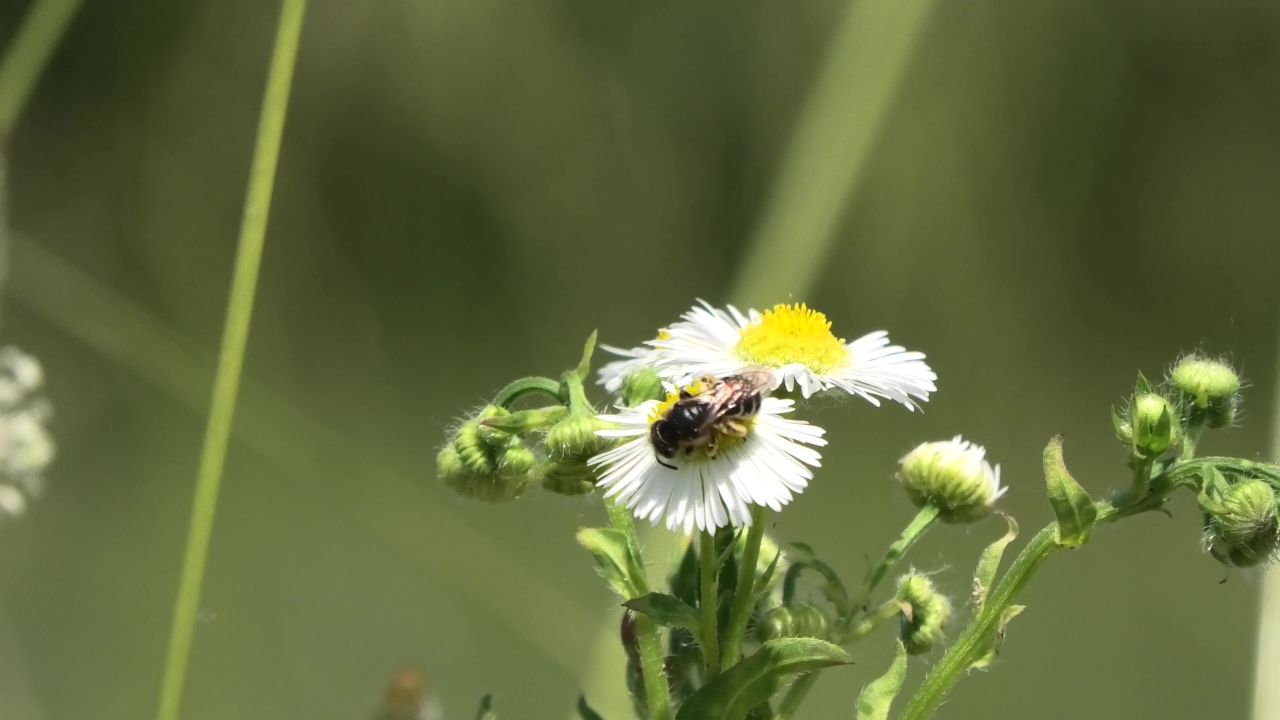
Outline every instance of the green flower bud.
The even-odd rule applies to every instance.
[[[1176,419],[1176,413],[1167,399],[1155,393],[1146,393],[1138,396],[1131,405],[1128,425],[1131,431],[1131,441],[1134,452],[1144,457],[1151,458],[1160,456],[1179,441],[1180,424]]]
[[[929,651],[945,638],[944,630],[951,613],[951,602],[936,589],[931,581],[923,575],[913,572],[899,578],[897,598],[903,605],[903,617],[901,623],[901,638],[908,652],[914,654],[921,654]]]
[[[550,459],[560,461],[580,461],[584,462],[592,456],[600,452],[609,445],[608,439],[597,436],[597,431],[608,426],[591,414],[573,413],[551,426],[546,433],[544,444]]]
[[[450,487],[462,495],[488,502],[499,502],[511,500],[518,496],[527,484],[538,458],[515,436],[481,424],[483,420],[507,414],[506,410],[490,405],[460,425],[451,440],[437,455],[437,469],[439,477]]]
[[[794,637],[795,622],[790,609],[784,606],[778,606],[770,609],[756,626],[756,633],[759,640],[763,642],[779,638]]]
[[[659,400],[665,397],[666,392],[658,375],[653,369],[645,368],[627,376],[623,382],[621,392],[624,405],[628,407],[633,407],[649,400]]]
[[[800,604],[794,608],[793,613],[795,637],[805,637],[821,639],[826,639],[828,635],[829,620],[826,614],[818,607],[808,604]]]
[[[1181,359],[1170,373],[1170,382],[1194,403],[1193,411],[1202,413],[1208,426],[1215,428],[1230,425],[1234,420],[1239,400],[1240,376],[1231,366],[1223,362],[1190,355]]]
[[[1280,534],[1280,520],[1275,492],[1268,483],[1255,479],[1242,481],[1227,488],[1218,502],[1209,504],[1202,503],[1208,517],[1206,536],[1211,552],[1220,560],[1241,567],[1251,567],[1269,559],[1276,553]]]
[[[1008,488],[1000,488],[998,466],[993,467],[985,461],[985,449],[956,436],[953,440],[921,444],[901,459],[898,477],[912,502],[919,507],[932,504],[939,509],[941,519],[948,522],[959,523],[973,522],[989,514],[994,503]]]
[[[539,466],[537,473],[538,478],[543,488],[554,493],[572,496],[581,495],[589,493],[594,489],[597,479],[595,475],[585,462],[570,461],[548,461]]]

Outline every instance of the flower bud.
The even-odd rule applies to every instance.
[[[514,499],[523,491],[537,462],[536,455],[517,437],[482,424],[482,420],[506,414],[506,410],[490,405],[459,426],[452,439],[437,455],[437,469],[439,477],[450,487],[462,495],[488,502],[500,502]]]
[[[1134,452],[1143,457],[1150,458],[1158,457],[1178,442],[1180,425],[1172,406],[1166,398],[1154,393],[1146,393],[1138,396],[1131,405],[1128,424],[1131,431],[1131,441]]]
[[[756,632],[758,639],[762,642],[785,637],[794,637],[795,622],[790,608],[783,606],[778,606],[770,609],[756,626]]]
[[[608,426],[603,421],[599,420],[592,414],[572,413],[553,425],[547,431],[544,442],[548,455],[552,460],[563,461],[585,461],[592,456],[600,452],[608,446],[610,441],[597,435],[597,431]]]
[[[538,468],[536,474],[543,488],[554,493],[571,496],[581,495],[589,493],[594,489],[597,478],[591,469],[585,462],[571,461],[549,461],[541,464]]]
[[[649,368],[645,368],[627,375],[623,382],[621,392],[624,405],[628,407],[633,407],[649,400],[660,400],[665,396],[666,392],[659,377],[655,371]]]
[[[944,639],[944,630],[951,613],[951,602],[936,589],[931,581],[923,575],[913,572],[899,578],[897,598],[904,605],[901,626],[901,638],[908,652],[914,654],[921,654],[929,651]]]
[[[1194,402],[1194,411],[1202,413],[1208,426],[1215,428],[1231,425],[1238,406],[1239,375],[1231,366],[1223,362],[1190,355],[1181,359],[1170,373],[1170,382]]]
[[[941,519],[948,522],[959,523],[973,522],[987,515],[995,502],[1008,488],[1000,488],[998,466],[993,467],[985,461],[985,449],[957,436],[951,440],[921,444],[901,459],[898,477],[912,502],[919,507],[932,504],[939,509]]]
[[[1253,479],[1235,483],[1224,492],[1219,502],[1205,507],[1209,519],[1206,538],[1212,553],[1221,560],[1239,567],[1252,567],[1270,558],[1275,554],[1280,536],[1277,499],[1273,488],[1265,481]]]

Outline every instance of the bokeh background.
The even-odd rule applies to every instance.
[[[185,704],[188,718],[367,718],[391,672],[406,662],[422,667],[449,718],[472,717],[478,697],[490,691],[503,718],[567,718],[581,688],[613,718],[620,653],[607,642],[620,611],[571,537],[575,527],[602,521],[598,500],[531,492],[514,504],[488,507],[456,497],[434,479],[434,453],[450,420],[517,375],[562,371],[593,328],[615,345],[640,342],[698,298],[759,304],[804,299],[827,311],[844,337],[880,328],[930,356],[941,389],[922,415],[850,402],[816,410],[832,441],[822,475],[775,523],[778,540],[806,540],[853,579],[913,514],[891,477],[896,459],[914,443],[961,433],[987,445],[1012,487],[1006,505],[1029,531],[1049,520],[1038,460],[1047,437],[1064,432],[1074,474],[1098,495],[1125,484],[1124,456],[1107,419],[1140,370],[1156,376],[1184,350],[1231,354],[1249,378],[1245,427],[1208,437],[1206,451],[1266,455],[1273,423],[1280,298],[1280,6],[1273,2],[894,2],[919,16],[913,31],[867,3],[641,3],[385,0],[313,3],[304,32],[239,408]],[[278,6],[267,1],[86,2],[10,140],[11,261],[0,337],[39,355],[46,367],[60,450],[47,493],[24,518],[0,528],[0,717],[37,720],[145,718],[154,709],[253,137]],[[962,682],[942,718],[1242,718],[1248,714],[1260,575],[1226,571],[1201,552],[1195,503],[1180,497],[1170,519],[1157,514],[1103,529],[1086,548],[1054,557],[1030,588],[997,667]],[[979,550],[1002,531],[994,522],[934,531],[910,559],[962,597]],[[858,646],[856,667],[825,673],[802,717],[849,718],[858,688],[886,665],[888,635]],[[847,94],[814,123],[867,140],[807,149],[820,172],[785,174],[821,77]],[[786,193],[793,199],[832,197],[839,210],[828,232],[777,239],[759,228]],[[858,7],[867,17],[854,36],[885,44],[850,56],[829,51]],[[0,1],[0,48],[30,3]],[[814,272],[786,269],[799,252]],[[931,659],[913,663],[912,686]]]

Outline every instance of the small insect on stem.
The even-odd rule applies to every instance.
[[[701,382],[705,388],[693,394],[684,389],[669,409],[650,426],[650,439],[655,451],[655,458],[659,464],[672,470],[679,469],[668,461],[677,457],[690,458],[700,451],[709,457],[717,456],[719,436],[745,438],[749,432],[749,425],[743,421],[758,414],[764,398],[773,387],[774,381],[772,374],[765,372],[753,372],[718,379],[706,378]]]

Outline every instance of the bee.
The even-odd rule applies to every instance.
[[[705,389],[695,394],[682,389],[676,402],[650,426],[650,438],[658,463],[673,470],[677,467],[667,462],[678,455],[689,457],[698,450],[704,450],[709,457],[716,456],[718,436],[723,435],[741,438],[748,434],[748,426],[742,421],[756,415],[773,383],[772,374],[761,371],[741,374],[718,379],[708,378],[704,380]]]

